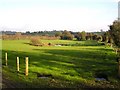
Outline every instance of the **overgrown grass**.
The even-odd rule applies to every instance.
[[[2,54],[3,74],[7,77],[17,85],[20,87],[49,87],[47,88],[54,87],[58,87],[56,88],[63,87],[70,87],[74,88],[89,87],[119,87],[119,81],[117,77],[117,63],[115,59],[116,57],[115,53],[110,47],[100,46],[74,46],[61,46],[63,47],[55,46],[50,46],[44,47],[46,46],[40,47],[32,46],[25,43],[29,43],[29,41],[25,40],[4,40],[2,44]],[[42,40],[42,42],[51,42],[57,44],[62,43],[69,44],[82,43],[84,42],[76,41],[56,40]],[[109,81],[103,82],[97,82],[95,78],[97,73],[105,73],[107,76]],[[25,70],[25,57],[28,56],[29,58],[29,75],[27,78],[24,74]],[[20,71],[18,74],[16,71],[16,56],[20,57]],[[48,74],[52,75],[52,77],[44,78],[37,77],[37,74]],[[8,66],[5,66],[5,54],[6,51],[8,54]]]

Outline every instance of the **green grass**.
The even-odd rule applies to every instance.
[[[104,43],[98,43],[98,42],[93,40],[83,41],[69,40],[39,40],[43,43],[47,43],[58,44],[62,44],[68,46],[97,46],[104,45]]]
[[[29,40],[4,40],[6,41],[2,41],[2,54],[3,74],[16,84],[19,83],[22,85],[19,87],[58,87],[86,87],[119,87],[119,81],[117,78],[117,63],[115,59],[116,57],[115,52],[109,47],[101,46],[97,46],[91,45],[91,43],[93,44],[97,42],[90,41],[80,41],[59,40],[42,40],[42,42],[48,42],[56,44],[68,44],[85,43],[83,44],[87,46],[60,46],[62,47],[56,46],[46,46],[40,47],[32,46],[25,43],[29,43]],[[95,75],[98,73],[103,73],[107,74],[109,81],[103,82],[99,82],[95,80]],[[29,58],[29,75],[27,78],[24,74],[25,68],[25,57],[28,56]],[[16,71],[16,56],[20,57],[20,71],[18,74]],[[51,74],[54,78],[48,77],[50,78],[39,78],[37,77],[37,73],[47,74]],[[8,66],[5,66],[5,52],[9,53],[8,54]],[[89,45],[87,44],[90,43]]]

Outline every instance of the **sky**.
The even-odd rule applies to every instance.
[[[87,31],[85,32],[99,31],[102,29],[103,31],[107,31],[109,29],[108,25],[112,24],[112,22],[118,18],[118,0],[0,0],[0,30],[5,30],[3,31],[9,30],[21,32],[29,31],[33,32],[34,31],[42,31],[47,30],[45,31],[59,30],[78,31]]]

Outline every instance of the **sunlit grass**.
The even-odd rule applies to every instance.
[[[19,79],[21,79],[21,83],[24,82],[23,85],[26,83],[32,87],[75,87],[79,87],[79,84],[84,84],[85,86],[89,86],[94,85],[92,86],[97,86],[97,83],[95,83],[95,73],[99,72],[100,71],[105,72],[108,76],[108,78],[114,78],[115,82],[116,81],[115,74],[117,74],[116,68],[117,62],[115,61],[115,57],[116,57],[115,53],[112,49],[112,48],[104,46],[57,46],[46,46],[40,47],[32,46],[25,43],[29,43],[29,40],[4,40],[2,44],[2,54],[3,68],[3,72],[10,77],[11,80],[14,80],[19,82]],[[72,43],[72,44],[77,42],[80,43],[80,41],[76,41],[54,40],[42,40],[42,42],[62,43]],[[41,78],[38,78],[36,73],[49,74],[51,74],[54,78],[55,81],[52,81],[52,84],[50,84],[51,80],[53,80],[52,78],[42,79],[41,81]],[[27,77],[26,78],[24,74],[25,66],[25,57],[28,56],[29,58],[29,76]],[[16,57],[19,56],[20,58],[20,71],[18,74],[16,71]],[[4,66],[5,60],[5,52],[9,53],[8,54],[8,67],[6,67]]]

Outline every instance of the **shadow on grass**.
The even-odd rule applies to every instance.
[[[38,85],[37,87],[45,87],[47,84],[49,88],[50,87],[62,87],[62,86],[59,86],[59,83],[62,83],[64,88],[65,87],[72,87],[70,86],[77,87],[81,87],[82,85],[82,81],[87,80],[93,80],[97,72],[101,71],[105,73],[110,77],[114,77],[117,72],[116,70],[116,66],[115,59],[114,61],[115,55],[113,54],[107,54],[105,53],[110,51],[109,50],[105,52],[104,49],[102,52],[102,50],[97,52],[93,51],[79,50],[54,50],[50,49],[50,50],[43,49],[41,50],[45,52],[43,53],[39,53],[40,49],[33,49],[37,51],[37,53],[15,52],[17,51],[2,51],[2,54],[3,66],[5,62],[4,53],[7,52],[8,52],[8,68],[9,68],[11,73],[15,73],[16,71],[16,57],[19,56],[20,58],[20,68],[21,72],[20,75],[25,78],[23,81],[26,81],[36,87],[36,85]],[[51,79],[47,79],[44,81],[40,79],[40,81],[35,74],[36,73],[48,73],[52,75],[55,79],[57,82],[57,86],[55,81],[53,81],[53,85],[51,84],[45,83],[47,82],[51,83]],[[25,69],[25,57],[28,56],[29,58],[29,70],[30,74],[27,79],[23,76],[23,73]],[[78,84],[81,86],[76,86],[75,83],[73,84],[71,84],[71,82],[80,82]],[[90,87],[89,85],[84,83],[83,87]],[[70,85],[65,82],[67,82],[66,80],[70,81],[70,84]],[[82,78],[82,80],[80,81],[79,80]],[[34,83],[32,82],[36,83],[36,84],[32,84]],[[35,79],[36,81],[36,82],[34,81]],[[59,80],[61,81],[58,81]]]

